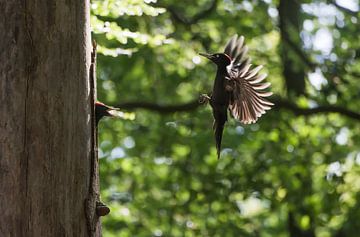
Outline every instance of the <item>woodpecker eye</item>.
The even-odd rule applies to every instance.
[[[217,58],[219,58],[219,55],[216,55]]]

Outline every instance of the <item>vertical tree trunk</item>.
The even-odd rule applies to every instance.
[[[91,236],[99,235],[98,221],[91,227],[86,217],[85,204],[91,190],[91,162],[93,145],[92,110],[89,78],[90,56],[89,1],[49,0],[0,0],[0,93],[0,236]]]
[[[299,2],[295,0],[280,0],[278,7],[279,15],[279,25],[281,36],[280,53],[284,67],[283,73],[285,80],[285,85],[289,96],[290,94],[300,95],[305,93],[305,66],[298,53],[303,54],[301,45],[302,45],[300,34],[302,27],[302,20],[300,15],[301,11],[301,6]],[[301,51],[296,53],[296,50]],[[300,47],[295,49],[294,47]]]

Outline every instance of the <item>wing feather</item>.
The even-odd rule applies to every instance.
[[[233,55],[231,55],[234,50],[237,38],[238,37],[237,34],[233,36],[227,43],[225,48],[224,53],[231,57]]]
[[[257,67],[253,69],[247,74],[245,79],[248,80],[254,77],[263,67],[264,66],[261,65],[257,66]]]
[[[250,64],[246,65],[245,65],[243,69],[240,71],[239,70],[240,77],[244,77],[248,72],[248,71],[252,65]]]
[[[235,35],[230,39],[225,48],[224,52],[232,58],[232,63],[228,69],[228,73],[230,77],[231,82],[235,84],[232,88],[230,98],[229,108],[234,118],[245,124],[255,123],[259,117],[266,113],[266,111],[271,109],[274,104],[265,98],[272,95],[272,92],[264,91],[266,89],[270,87],[271,83],[267,82],[263,82],[267,75],[268,74],[258,74],[263,67],[262,65],[252,68],[251,61],[247,54],[248,52],[248,48],[244,42],[244,37]]]
[[[249,48],[245,44],[243,36],[234,35],[227,43],[224,50],[225,54],[230,57],[231,61],[226,67],[226,72],[222,75],[221,82],[224,83],[224,88],[218,88],[216,84],[214,86],[214,92],[219,92],[215,89],[220,89],[219,96],[221,103],[215,105],[210,103],[213,109],[214,122],[213,126],[216,143],[217,155],[219,159],[220,155],[222,137],[224,126],[227,120],[228,108],[234,118],[245,124],[255,123],[266,111],[271,109],[274,104],[266,99],[266,97],[271,96],[273,92],[265,91],[272,84],[262,81],[268,76],[265,74],[258,74],[263,67],[262,65],[252,68],[250,57],[248,55]],[[221,110],[218,109],[220,105]]]
[[[261,74],[259,75],[258,75],[250,80],[248,80],[250,84],[256,84],[264,80],[267,76],[267,74]]]
[[[267,83],[257,84],[252,85],[252,88],[256,90],[262,90],[267,88],[272,84],[268,82]]]

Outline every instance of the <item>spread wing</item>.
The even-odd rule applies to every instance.
[[[232,60],[230,67],[237,70],[240,70],[244,68],[244,66],[249,64],[251,60],[247,55],[248,49],[244,42],[244,37],[242,36],[238,37],[237,35],[234,35],[228,42],[225,48],[224,53],[228,55]]]
[[[262,114],[265,114],[266,110],[270,110],[274,104],[268,101],[265,97],[271,96],[272,92],[262,91],[270,86],[270,82],[264,83],[263,81],[267,75],[265,74],[258,74],[262,67],[261,65],[251,70],[250,58],[247,55],[248,48],[244,43],[244,37],[235,35],[227,44],[224,52],[232,58],[232,62],[228,68],[229,79],[227,82],[226,88],[230,94],[230,99],[229,108],[234,118],[245,124],[255,123]]]

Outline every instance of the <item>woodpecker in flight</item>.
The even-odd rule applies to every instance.
[[[200,103],[204,103],[208,102],[212,106],[214,121],[213,128],[216,142],[217,156],[220,157],[222,135],[225,123],[227,120],[227,111],[228,109],[234,118],[244,124],[248,124],[255,123],[259,117],[272,107],[271,106],[275,105],[264,98],[272,95],[272,92],[262,91],[270,86],[269,82],[265,83],[261,82],[266,78],[267,74],[257,74],[264,67],[261,65],[251,69],[250,58],[247,56],[248,48],[244,43],[244,37],[235,35],[227,42],[224,53],[206,54],[201,52],[200,55],[207,58],[217,65],[217,71],[212,93],[211,95],[204,94],[200,96]]]

